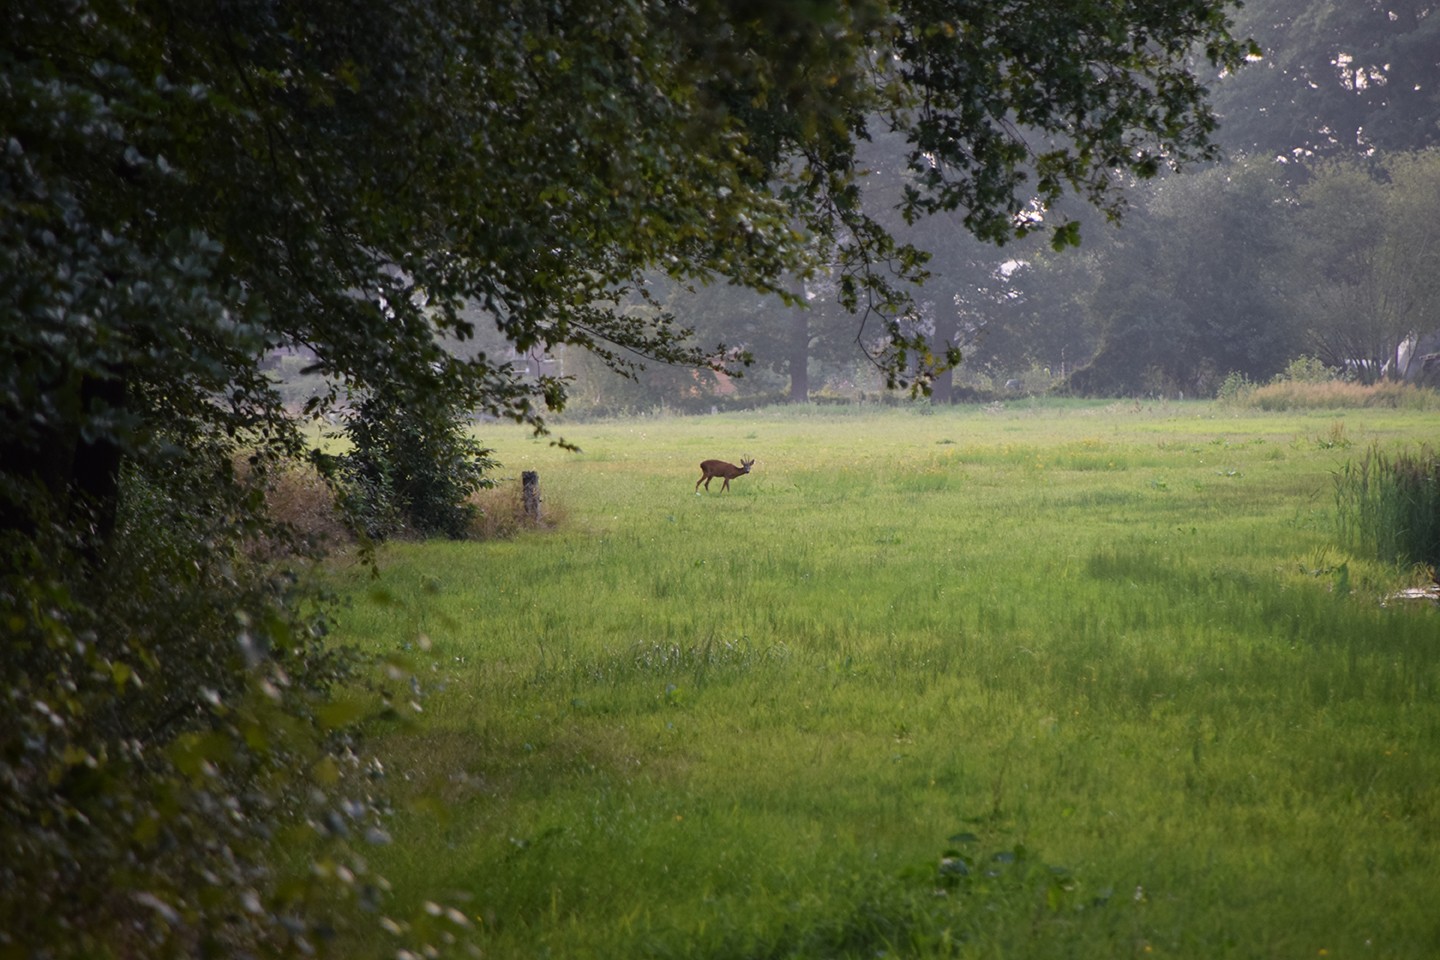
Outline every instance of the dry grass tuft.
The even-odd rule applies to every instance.
[[[267,494],[267,507],[272,518],[288,524],[304,537],[314,543],[331,546],[353,542],[353,535],[344,522],[327,485],[310,466],[296,466],[282,474]]]
[[[296,466],[282,475],[267,494],[268,509],[272,518],[290,525],[305,538],[316,544],[333,547],[353,543],[355,538],[335,504],[332,492],[323,480],[309,466]],[[494,488],[478,491],[468,499],[478,510],[468,530],[469,538],[479,540],[509,539],[526,530],[553,529],[559,525],[565,514],[552,503],[543,501],[540,522],[532,521],[524,512],[520,483],[516,480],[502,482]]]
[[[561,524],[564,514],[554,503],[546,500],[542,489],[541,517],[538,523],[526,515],[522,499],[522,490],[518,479],[502,481],[494,488],[477,491],[468,500],[480,511],[470,525],[470,537],[481,540],[499,540],[512,538],[526,530],[553,529]]]
[[[1416,387],[1409,384],[1386,381],[1370,385],[1338,380],[1316,383],[1287,380],[1256,387],[1244,396],[1243,404],[1267,411],[1279,411],[1309,409],[1336,409],[1381,408],[1420,410],[1440,409],[1440,396],[1435,391]]]

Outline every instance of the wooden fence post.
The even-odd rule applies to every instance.
[[[524,512],[531,522],[538,523],[541,518],[541,498],[539,490],[539,480],[537,471],[522,471],[522,497]]]

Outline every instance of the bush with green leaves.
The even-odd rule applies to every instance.
[[[1217,391],[1217,399],[1222,405],[1233,406],[1243,405],[1254,392],[1256,385],[1252,382],[1242,372],[1230,372],[1223,380]]]
[[[355,752],[330,691],[352,674],[353,657],[324,643],[326,616],[300,614],[297,566],[270,562],[286,541],[275,529],[260,539],[243,519],[256,486],[239,484],[234,497],[206,499],[182,472],[159,478],[128,469],[113,535],[88,564],[69,563],[74,547],[58,525],[26,538],[0,534],[0,621],[6,628],[0,651],[0,941],[0,955],[43,957],[309,955],[343,923],[333,908],[347,899],[376,901],[380,887],[364,868],[365,839],[383,840],[383,797]],[[277,840],[297,855],[289,862],[275,858]]]
[[[1314,383],[1325,383],[1335,379],[1338,373],[1316,357],[1302,355],[1289,362],[1284,370],[1273,379],[1277,382]]]
[[[334,459],[332,470],[339,481],[342,503],[356,528],[375,541],[402,534],[459,538],[465,536],[477,509],[468,499],[476,490],[492,488],[495,482],[486,475],[496,466],[486,449],[470,433],[462,411],[444,399],[402,398],[395,390],[378,390],[365,397],[347,420],[344,432],[354,446]]]

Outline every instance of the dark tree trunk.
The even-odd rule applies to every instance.
[[[36,534],[46,517],[60,519],[81,535],[90,561],[97,558],[114,533],[118,512],[123,449],[109,433],[87,436],[81,425],[97,414],[104,416],[124,409],[127,387],[122,377],[71,376],[54,385],[54,405],[61,413],[57,422],[46,423],[33,435],[25,439],[7,438],[0,442],[0,460],[12,476],[32,484],[28,493],[21,487],[22,502],[0,501],[0,529],[15,531],[26,537]]]
[[[94,524],[93,535],[96,548],[108,543],[115,530],[120,494],[120,474],[123,457],[122,447],[107,435],[88,440],[82,435],[76,447],[72,472],[74,500],[71,506],[90,511]],[[82,400],[87,409],[102,408],[119,411],[124,409],[126,398],[126,383],[121,377],[95,378],[86,378],[81,390]]]

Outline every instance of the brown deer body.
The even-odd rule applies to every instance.
[[[714,478],[723,478],[721,492],[728,490],[730,480],[749,473],[754,463],[753,459],[747,460],[742,458],[740,467],[725,461],[712,459],[703,461],[700,465],[702,476],[696,483],[696,494],[699,495],[699,489],[702,481],[708,493],[709,481]]]

